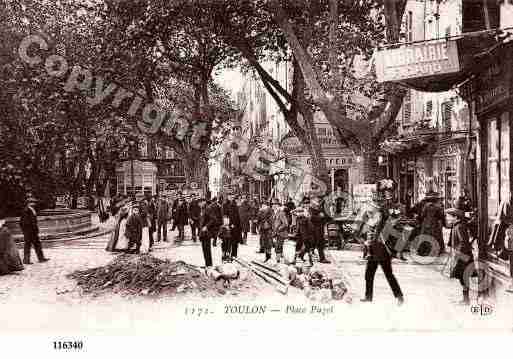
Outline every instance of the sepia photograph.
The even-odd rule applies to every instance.
[[[316,335],[454,334],[513,334],[513,16],[513,0],[0,0],[0,337],[42,336],[46,353],[78,353],[94,347],[90,337],[163,335],[158,344],[187,333],[236,337],[263,335],[262,349],[286,332],[297,342]],[[141,347],[143,342],[125,341],[127,347]]]

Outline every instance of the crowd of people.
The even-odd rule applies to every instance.
[[[148,251],[152,251],[155,241],[154,235],[157,231],[156,241],[168,242],[168,225],[171,233],[175,232],[175,242],[180,243],[186,240],[185,233],[186,226],[190,226],[191,242],[201,242],[206,267],[212,266],[212,247],[217,247],[220,242],[223,261],[229,261],[238,256],[238,245],[247,245],[248,233],[259,234],[259,246],[257,253],[264,254],[263,261],[271,260],[274,248],[276,262],[284,261],[283,244],[290,237],[296,237],[296,253],[294,262],[299,258],[304,261],[307,254],[309,262],[313,264],[313,252],[317,249],[320,262],[329,263],[324,252],[324,226],[329,219],[323,208],[322,198],[304,198],[297,209],[291,198],[282,203],[276,198],[272,198],[268,201],[262,201],[257,196],[252,199],[246,195],[239,195],[233,192],[227,192],[224,196],[215,197],[211,199],[201,198],[195,194],[185,195],[178,193],[177,197],[172,199],[159,196],[147,197],[139,201],[133,199],[121,198],[111,202],[110,211],[116,218],[116,227],[107,247],[108,251],[123,251],[131,253],[140,253],[143,241],[148,242]]]
[[[265,255],[261,258],[266,262],[271,259],[274,251],[276,262],[284,262],[283,247],[288,238],[295,238],[295,254],[292,265],[300,258],[304,263],[307,255],[309,264],[313,265],[314,251],[318,251],[319,263],[330,263],[325,256],[325,225],[333,219],[326,212],[323,197],[304,197],[297,207],[290,198],[282,204],[276,197],[266,201],[230,192],[223,197],[208,199],[193,194],[167,198],[160,196],[146,197],[138,201],[133,198],[119,197],[110,202],[109,210],[116,219],[116,224],[106,249],[110,251],[120,251],[130,253],[140,253],[143,242],[148,244],[148,251],[152,251],[155,241],[168,242],[169,231],[176,231],[175,242],[180,243],[186,240],[185,227],[190,226],[191,242],[200,242],[206,269],[213,266],[212,249],[219,241],[223,262],[229,262],[238,256],[239,245],[247,245],[248,233],[259,234],[259,246],[257,253]],[[463,304],[469,304],[469,288],[468,275],[475,272],[472,245],[472,232],[465,214],[471,207],[468,196],[461,195],[454,207],[444,211],[437,193],[431,192],[413,209],[418,221],[417,233],[434,239],[437,255],[444,252],[445,244],[442,234],[442,227],[451,228],[448,244],[457,255],[451,270],[451,277],[459,280],[463,289]],[[385,224],[389,217],[397,212],[392,204],[394,187],[378,186],[375,200],[364,207],[359,219],[360,228],[355,228],[353,237],[364,238],[367,263],[365,274],[366,287],[364,301],[372,301],[374,278],[377,268],[381,267],[399,305],[403,302],[403,294],[397,280],[392,271],[392,259],[395,255],[388,244]],[[40,263],[48,261],[44,254],[39,236],[35,198],[29,195],[19,223],[24,236],[24,248],[22,261],[3,219],[0,219],[0,274],[23,270],[24,266],[32,264],[30,257],[32,247]],[[513,231],[510,227],[507,232],[508,242],[513,236]]]

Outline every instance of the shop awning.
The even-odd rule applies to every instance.
[[[436,134],[432,132],[426,132],[424,133],[420,133],[408,135],[398,136],[394,138],[388,139],[381,143],[380,148],[383,151],[389,154],[399,154],[403,152],[417,151],[421,151],[427,149],[431,145],[435,144]]]

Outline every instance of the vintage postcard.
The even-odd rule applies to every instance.
[[[0,0],[0,335],[51,335],[52,352],[84,352],[88,336],[137,335],[232,332],[244,337],[259,332],[275,339],[286,333],[347,335],[400,333],[511,334],[513,329],[513,128],[513,5],[510,1],[438,0],[308,0]]]

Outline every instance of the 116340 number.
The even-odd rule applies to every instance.
[[[54,341],[53,344],[55,350],[82,350],[83,348],[83,342],[81,341]]]

